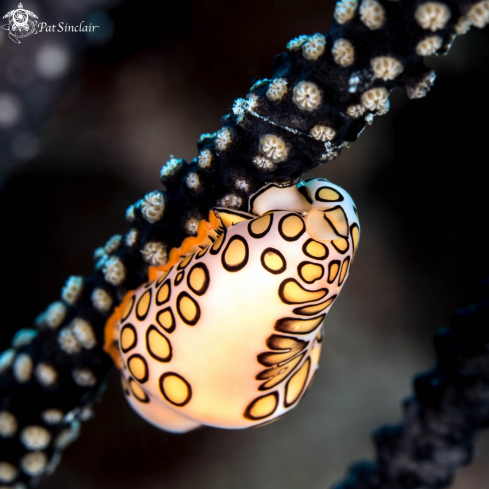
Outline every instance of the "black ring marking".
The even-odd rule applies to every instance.
[[[273,220],[273,213],[270,213],[266,215],[270,217],[269,225],[265,231],[261,233],[254,233],[252,230],[252,223],[258,219],[259,219],[265,216],[262,216],[254,220],[250,221],[248,224],[248,231],[251,237],[256,238],[254,239],[259,239],[267,235],[270,230],[272,226]]]
[[[248,262],[249,258],[249,249],[247,241],[243,237],[239,235],[233,235],[229,240],[222,254],[221,258],[221,262],[225,270],[232,272],[236,272],[244,268]],[[229,265],[226,261],[226,254],[231,244],[236,240],[240,241],[244,244],[245,250],[245,254],[243,260],[239,263],[235,265]]]
[[[279,287],[278,294],[281,300],[286,304],[305,304],[315,302],[315,300],[320,300],[319,298],[312,300],[307,300],[300,302],[294,302],[287,300],[284,294],[284,290],[288,283],[294,282],[299,288],[308,293],[312,294],[320,292],[326,292],[321,299],[327,295],[329,291],[325,288],[320,289],[312,291],[306,289],[296,280],[292,278],[283,280]]]
[[[157,313],[156,318],[157,323],[166,331],[169,333],[173,332],[175,329],[175,318],[173,313],[171,307],[167,307]],[[160,319],[160,316],[167,312],[169,312],[171,317],[171,326],[168,328],[164,326]]]
[[[193,292],[197,295],[200,296],[204,295],[207,291],[209,287],[210,283],[210,276],[209,271],[205,263],[198,263],[193,265],[187,276],[187,284],[189,288]],[[204,283],[202,287],[198,290],[192,287],[191,283],[190,278],[193,272],[197,267],[203,270],[205,277]]]
[[[140,296],[135,306],[135,310],[136,316],[139,321],[144,321],[148,314],[150,309],[151,309],[152,295],[152,290],[148,289]],[[139,314],[139,305],[143,297],[145,297],[148,293],[149,295],[148,306],[145,313],[142,315]]]
[[[171,282],[169,278],[159,287],[157,294],[156,292],[156,304],[159,306],[164,304],[169,301],[169,300],[171,296]],[[164,285],[168,285],[168,295],[166,299],[161,302],[159,302],[159,293],[162,288],[166,286]]]
[[[129,379],[129,388],[131,393],[139,402],[144,403],[149,403],[150,401],[149,397],[148,396],[131,376]],[[134,383],[137,387],[137,388],[141,389],[145,397],[143,398],[138,397],[132,387],[132,383]]]
[[[287,264],[285,258],[280,251],[274,248],[269,247],[264,250],[261,255],[261,263],[264,268],[269,272],[273,274],[279,274],[283,273],[286,269],[287,268]],[[270,268],[266,265],[265,260],[266,254],[268,253],[271,252],[279,256],[280,259],[282,260],[283,264],[281,268],[276,270]]]
[[[333,246],[338,252],[338,253],[343,254],[347,253],[349,250],[349,240],[346,238],[339,238],[337,239],[342,239],[346,241],[347,245],[346,249],[342,251],[342,250],[337,247],[334,241],[336,240],[332,240],[331,242]]]
[[[340,202],[344,200],[344,198],[342,194],[332,187],[325,186],[317,189],[315,195],[315,200],[322,202]],[[320,198],[319,195],[320,191],[325,189],[328,189],[333,191],[338,194],[340,198],[333,200],[329,200]]]
[[[331,303],[327,306],[324,307],[330,307],[333,303],[334,301],[337,297],[337,295],[334,295],[332,296],[326,300],[320,303],[315,304],[311,304],[307,306],[303,306],[293,309],[293,313],[295,314],[309,316],[313,316],[321,312],[321,310],[313,312],[307,312],[308,309],[317,306],[322,305],[328,303],[331,299]]]
[[[184,271],[180,271],[176,276],[174,280],[174,286],[178,286],[182,281],[184,277],[185,273]]]
[[[224,227],[224,229],[213,244],[208,248],[210,248],[209,252],[213,255],[217,255],[220,251],[226,239],[226,230]],[[219,246],[216,249],[215,246],[216,242],[221,238],[222,235],[222,240]]]
[[[195,259],[197,260],[203,257],[207,252],[209,248],[210,247],[206,247],[202,249],[197,253],[196,252]]]
[[[149,372],[148,365],[145,359],[142,355],[138,354],[133,354],[128,358],[126,363],[127,363],[128,368],[132,375],[137,381],[137,382],[142,384],[146,382],[148,380],[149,376]],[[139,379],[135,376],[130,367],[130,363],[132,359],[137,358],[142,361],[145,367],[145,374],[143,378]]]
[[[298,339],[292,336],[287,336],[277,335],[273,334],[267,338],[266,343],[267,347],[271,350],[276,351],[286,352],[294,350],[298,352],[303,350],[307,347],[310,342]],[[279,346],[279,342],[284,339],[292,342],[296,344],[296,348],[283,348]]]
[[[286,241],[290,242],[295,241],[301,237],[305,232],[306,231],[306,227],[304,221],[300,215],[296,213],[289,213],[281,218],[279,222],[278,229],[279,232],[282,238]],[[291,237],[286,236],[282,231],[283,221],[292,216],[294,216],[300,218],[302,222],[303,226],[302,230],[295,236]]]
[[[299,185],[298,184],[297,189],[303,196],[309,204],[313,204],[313,201],[311,197],[310,192],[308,187],[304,185]]]
[[[333,284],[336,279],[339,275],[341,270],[341,261],[339,260],[333,260],[329,263],[328,270],[328,280],[327,278],[328,283]],[[331,278],[331,269],[333,265],[337,265],[338,267],[337,271],[333,278]]]
[[[348,255],[343,262],[343,264],[342,264],[339,272],[339,276],[338,285],[340,285],[341,286],[344,282],[348,273],[348,271],[350,264],[350,258]],[[346,263],[346,269],[345,273],[342,278],[343,270],[343,266],[344,268]]]
[[[300,277],[304,282],[308,284],[312,284],[317,281],[321,279],[324,275],[324,268],[322,265],[315,263],[304,261],[298,265],[298,266],[297,270]],[[313,280],[309,281],[303,276],[302,269],[304,267],[308,265],[314,265],[312,266],[321,268],[321,272],[320,276],[319,276]]]
[[[284,333],[298,335],[306,335],[317,329],[322,323],[325,317],[325,313],[315,318],[301,319],[303,318],[282,318],[276,321],[274,328],[277,331]],[[309,321],[312,322],[317,320],[318,322],[315,326],[304,331],[298,331],[291,326],[293,323]]]
[[[130,298],[128,303],[126,305],[126,308],[129,303],[130,304],[129,309],[129,310],[125,316],[124,318],[124,312],[126,311],[122,311],[121,318],[121,323],[123,323],[128,319],[132,312],[135,302],[135,294],[133,294]]]
[[[180,261],[177,267],[178,270],[182,270],[186,268],[192,260],[193,256],[194,255],[191,255],[186,257]],[[186,261],[186,264],[182,266],[183,262],[184,264]]]
[[[276,410],[278,406],[279,397],[277,391],[276,391],[259,397],[253,400],[248,406],[245,411],[244,416],[246,418],[250,420],[256,420],[263,419],[267,417],[272,416]],[[271,413],[264,415],[266,416],[256,417],[251,415],[251,411],[254,405],[261,399],[265,397],[271,396],[271,395],[275,397],[275,407]]]
[[[178,295],[176,303],[178,313],[181,319],[187,324],[193,326],[199,321],[201,315],[201,311],[198,302],[193,299],[187,292],[183,291]],[[180,308],[181,301],[186,297],[194,303],[196,307],[196,313],[194,318],[189,319],[184,316]]]
[[[120,340],[119,342],[122,353],[126,353],[135,347],[137,343],[137,331],[133,325],[129,323],[126,323],[121,330],[120,336]],[[125,348],[125,350],[122,346],[122,342],[121,339],[125,329],[133,330],[132,331],[134,335],[134,340],[129,347]]]
[[[295,374],[297,374],[303,366],[307,363],[307,372],[305,380],[300,392],[299,393],[292,403],[287,403],[287,395],[289,383],[291,382],[292,378],[290,378],[287,382],[285,389],[284,402],[284,406],[287,408],[298,402],[298,401],[303,393],[309,376],[311,363],[309,356],[304,363],[299,367],[296,370]]]
[[[348,238],[349,228],[349,224],[347,216],[342,206],[338,205],[330,209],[324,210],[323,215],[324,219],[328,222],[337,235],[341,237],[346,239]],[[347,230],[345,235],[341,234],[340,233],[333,223],[327,216],[328,213],[333,211],[339,209],[342,213],[344,217],[346,222],[346,226]]]
[[[190,400],[192,396],[192,389],[190,384],[180,375],[174,372],[168,372],[161,375],[159,381],[159,387],[161,392],[163,396],[167,401],[173,405],[181,407],[187,404]],[[183,381],[186,385],[188,390],[188,394],[186,398],[180,403],[176,403],[169,398],[166,394],[163,387],[163,380],[168,376],[173,376],[177,377]]]
[[[302,248],[303,253],[310,258],[317,260],[322,260],[326,259],[329,255],[329,250],[327,246],[323,243],[318,242],[310,238],[304,244]],[[310,242],[315,242],[323,246],[325,250],[325,255],[321,257],[314,256],[307,252],[307,247]]]
[[[146,348],[151,357],[158,361],[163,362],[169,362],[172,358],[172,351],[173,353],[171,342],[161,333],[158,330],[155,326],[151,325],[150,328],[147,329],[146,334]],[[150,349],[149,335],[152,330],[153,330],[167,341],[169,346],[169,354],[165,357],[161,357],[153,352],[151,348]]]
[[[301,354],[294,357],[285,363],[279,365],[275,367],[270,368],[259,373],[255,378],[257,380],[266,380],[258,388],[259,391],[266,391],[275,387],[283,383],[291,374],[295,372],[298,365],[302,362],[303,358],[306,354],[306,352],[302,352]],[[270,381],[283,374],[279,373],[273,375],[269,374],[273,371],[280,371],[285,368],[288,368],[288,364],[297,360],[297,364],[287,372],[280,381],[267,387],[266,386]]]

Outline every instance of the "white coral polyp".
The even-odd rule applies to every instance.
[[[235,187],[239,190],[241,190],[247,192],[249,189],[249,184],[245,179],[239,178],[235,180]]]
[[[48,459],[44,452],[34,451],[36,452],[29,452],[23,456],[20,462],[20,465],[23,471],[28,475],[32,477],[38,476],[42,474],[46,468]]]
[[[144,260],[152,266],[159,266],[163,265],[167,262],[168,256],[166,248],[164,244],[160,242],[153,241],[146,243],[141,251]]]
[[[427,56],[434,55],[441,47],[443,42],[441,36],[431,36],[424,39],[417,44],[416,49],[416,53],[421,56]]]
[[[295,38],[287,43],[286,48],[290,50],[295,50],[299,49],[302,45],[308,38],[308,36],[304,35],[302,35],[296,38]]]
[[[104,253],[100,258],[95,265],[95,268],[98,270],[102,268],[105,264],[106,260],[108,259],[108,255]]]
[[[9,438],[15,435],[18,429],[18,425],[16,417],[11,413],[7,411],[0,411],[0,437],[5,438]]]
[[[36,330],[30,329],[20,329],[15,335],[11,342],[11,346],[15,348],[20,348],[28,345],[37,337],[38,333]]]
[[[308,111],[312,111],[318,108],[321,103],[321,93],[318,86],[312,82],[302,81],[295,86],[293,92],[293,101],[300,109]]]
[[[41,450],[46,448],[49,444],[51,440],[51,435],[48,430],[41,426],[28,426],[24,428],[20,434],[20,439],[24,446],[29,450]]]
[[[73,380],[79,385],[83,387],[90,387],[95,385],[97,381],[94,373],[90,369],[86,368],[78,368],[80,369],[75,369],[72,373]]]
[[[122,240],[122,236],[120,235],[114,235],[113,237],[108,240],[104,248],[105,252],[105,253],[109,255],[118,250],[121,244]]]
[[[363,0],[360,6],[360,19],[364,25],[365,25],[371,30],[375,30],[379,29],[384,25],[385,21],[385,11],[381,4],[375,0]]]
[[[486,26],[489,22],[489,0],[484,0],[473,5],[468,12],[467,15],[468,20],[477,28],[482,28]]]
[[[277,166],[272,161],[265,157],[261,155],[256,155],[253,159],[253,163],[259,168],[263,170],[270,171],[274,170]]]
[[[24,383],[30,380],[33,368],[33,362],[31,357],[27,353],[22,353],[17,356],[14,362],[13,367],[13,373],[16,380],[20,383]]]
[[[355,60],[355,51],[353,46],[351,42],[346,39],[342,38],[336,40],[333,45],[332,53],[334,61],[341,66],[345,67],[349,66],[353,64]]]
[[[43,363],[39,363],[36,367],[34,371],[34,375],[37,381],[41,386],[45,387],[49,387],[55,384],[57,380],[58,375],[55,369],[51,366],[47,364]]]
[[[199,153],[198,160],[198,166],[201,168],[209,168],[212,162],[212,154],[210,150],[209,149],[205,149]]]
[[[215,144],[216,148],[220,151],[224,151],[228,148],[232,141],[233,137],[232,130],[228,128],[224,128],[217,132],[216,140],[215,138]]]
[[[412,99],[416,99],[424,97],[430,89],[433,84],[436,77],[434,71],[429,72],[420,82],[413,86],[408,86],[406,89],[408,98]]]
[[[238,208],[242,206],[243,201],[242,197],[239,196],[234,194],[228,194],[221,198],[218,202],[218,204],[223,207],[230,208]]]
[[[1,483],[5,483],[7,484],[12,482],[17,478],[18,472],[17,468],[13,465],[7,462],[3,461],[1,462],[0,463],[0,481]],[[3,486],[1,487],[5,487],[7,486]]]
[[[278,163],[283,161],[287,159],[288,153],[287,147],[285,141],[279,137],[275,135],[271,134],[267,134],[260,139],[259,148],[260,152],[274,163]]]
[[[138,230],[135,228],[131,228],[133,229],[130,229],[125,238],[125,244],[130,248],[132,248],[136,243],[138,239],[139,233],[138,235]]]
[[[402,65],[399,61],[392,57],[386,56],[376,57],[371,60],[371,64],[375,77],[386,81],[395,79],[398,75],[402,73],[403,69]]]
[[[379,115],[384,115],[389,111],[390,107],[390,102],[391,101],[387,100],[384,106],[378,110],[376,114]]]
[[[164,196],[162,192],[158,191],[154,191],[147,194],[139,204],[142,214],[145,219],[152,224],[159,220],[162,216],[165,208]]]
[[[72,305],[76,303],[81,294],[83,286],[83,278],[78,276],[70,276],[65,285],[62,289],[61,296],[63,300]]]
[[[124,265],[121,260],[117,257],[111,257],[104,263],[103,273],[106,281],[112,285],[117,286],[123,283],[126,277],[126,270]]]
[[[379,87],[368,90],[362,94],[361,100],[363,105],[367,110],[371,111],[376,112],[381,116],[388,107],[388,100],[389,94],[388,90],[383,87]]]
[[[91,325],[85,320],[79,317],[75,317],[70,324],[70,326],[77,340],[80,345],[87,349],[92,349],[97,343],[93,329]]]
[[[134,205],[130,205],[126,211],[126,212],[125,216],[127,221],[132,222],[135,218],[135,209]]]
[[[101,288],[97,288],[92,291],[91,299],[93,306],[96,310],[102,314],[106,314],[111,310],[113,303],[113,299],[108,293],[108,292]]]
[[[358,0],[342,0],[337,2],[335,7],[334,18],[339,24],[343,24],[347,22],[353,18],[358,7]]]
[[[273,80],[272,80],[268,88],[266,95],[269,100],[273,101],[277,101],[283,98],[287,91],[288,90],[287,85],[287,80],[284,78],[278,78]]]
[[[58,301],[51,304],[47,309],[44,314],[43,319],[46,324],[50,327],[54,329],[58,328],[62,323],[66,315],[67,309],[64,303],[60,301]]]
[[[467,33],[469,31],[472,24],[471,20],[464,16],[460,16],[455,26],[454,26],[456,34],[459,35],[463,35]]]
[[[51,425],[58,424],[63,420],[64,415],[63,411],[60,410],[55,408],[49,408],[42,412],[41,416],[44,422]]]
[[[196,235],[197,233],[199,223],[199,219],[195,218],[191,218],[186,221],[185,225],[185,229],[188,235]]]
[[[451,12],[448,6],[440,2],[427,2],[418,6],[418,7],[415,13],[415,18],[419,25],[424,29],[435,31],[441,29],[443,29],[450,18]]]
[[[309,36],[306,41],[302,45],[302,49],[303,55],[306,59],[314,61],[318,59],[324,52],[326,44],[326,37],[319,33],[317,33],[312,36]]]
[[[191,189],[196,190],[200,188],[201,187],[201,183],[200,178],[198,174],[194,172],[191,172],[186,176],[185,181],[186,186]]]
[[[310,132],[311,136],[318,140],[325,142],[334,139],[336,132],[334,129],[328,126],[317,125],[312,128]]]
[[[350,117],[355,118],[361,117],[365,112],[365,107],[361,104],[356,104],[349,106],[347,109],[347,113]]]
[[[165,163],[160,172],[160,178],[164,179],[173,176],[179,169],[179,168],[183,166],[183,162],[181,159],[173,158],[173,156],[170,160]]]
[[[63,328],[60,332],[58,336],[58,343],[61,349],[66,353],[71,355],[72,354],[79,353],[81,350],[81,346],[78,341],[74,333],[72,328],[70,326]]]

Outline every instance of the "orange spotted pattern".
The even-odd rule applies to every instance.
[[[255,382],[254,394],[229,408],[236,420],[236,427],[246,427],[266,423],[281,416],[297,404],[310,384],[317,369],[323,336],[321,326],[349,273],[354,254],[358,246],[360,231],[356,212],[347,194],[334,185],[313,181],[302,194],[316,214],[308,221],[308,212],[272,211],[259,216],[223,209],[211,210],[208,221],[201,221],[196,236],[185,239],[180,247],[171,249],[166,265],[148,268],[148,282],[135,291],[130,291],[108,321],[105,330],[105,348],[122,372],[124,391],[134,409],[155,424],[171,430],[171,422],[156,422],[146,409],[160,405],[193,423],[220,425],[218,421],[209,422],[213,412],[200,415],[196,406],[205,405],[205,394],[200,384],[206,364],[201,358],[207,355],[210,366],[214,357],[219,357],[210,344],[195,352],[187,366],[179,363],[192,342],[192,330],[202,334],[202,328],[211,327],[213,310],[216,306],[216,276],[229,281],[228,291],[252,270],[257,292],[252,285],[249,295],[256,293],[259,305],[261,283],[267,284],[267,290],[272,290],[273,298],[261,306],[277,312],[274,319],[263,324],[263,338],[257,347],[246,354],[251,368],[248,384]],[[212,380],[219,383],[219,373],[242,368],[238,365],[220,365]],[[236,307],[229,306],[229,311],[239,313],[240,296],[236,294]],[[223,334],[234,326],[222,323]],[[317,219],[318,209],[325,214],[323,219]],[[247,341],[237,346],[247,349]],[[233,422],[226,420],[225,428]]]

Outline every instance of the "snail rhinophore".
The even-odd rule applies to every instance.
[[[209,221],[201,221],[196,237],[186,238],[179,249],[172,250],[166,266],[149,269],[149,282],[128,294],[106,325],[106,348],[121,369],[123,389],[132,408],[149,422],[162,429],[174,432],[185,432],[202,425],[234,429],[245,428],[268,422],[284,414],[296,405],[310,384],[318,366],[322,337],[322,323],[346,280],[359,239],[360,231],[356,207],[347,192],[325,179],[313,179],[289,188],[270,184],[251,197],[248,213],[217,207],[210,212]]]

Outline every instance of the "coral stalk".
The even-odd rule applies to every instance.
[[[489,418],[489,354],[489,336],[486,325],[489,319],[489,301],[484,299],[456,311],[453,315],[450,326],[440,329],[435,336],[434,342],[437,355],[437,363],[433,369],[416,377],[414,381],[415,395],[403,402],[404,418],[401,424],[393,426],[384,426],[377,429],[373,435],[377,456],[376,463],[357,463],[350,468],[346,479],[334,486],[334,489],[395,489],[440,488],[448,486],[452,481],[456,470],[472,460],[477,431],[488,426]],[[481,296],[487,296],[487,279],[480,284]]]

